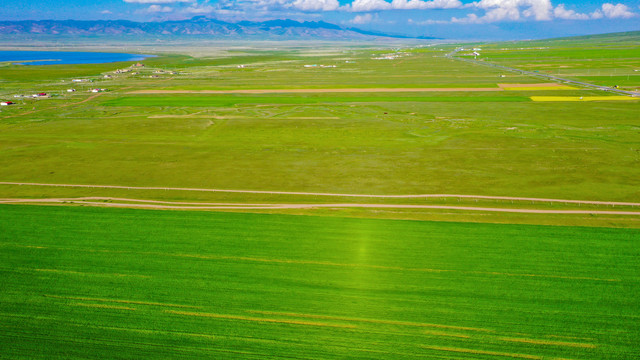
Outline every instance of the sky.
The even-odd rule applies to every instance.
[[[156,21],[188,19],[198,15],[232,22],[244,20],[257,21],[277,19],[291,19],[301,21],[324,21],[346,27],[356,27],[361,29],[414,36],[432,36],[450,39],[515,39],[531,39],[640,30],[640,0],[603,1],[587,0],[480,0],[476,1],[462,0],[64,0],[11,0],[10,6],[0,6],[0,21],[17,20],[73,19],[78,20],[111,20]]]

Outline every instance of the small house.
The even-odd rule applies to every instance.
[[[4,102],[0,102],[0,106],[7,106],[15,104],[11,101],[2,101]]]

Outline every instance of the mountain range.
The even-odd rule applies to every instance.
[[[184,36],[210,36],[219,38],[284,39],[315,39],[338,40],[388,38],[423,39],[435,39],[431,37],[415,37],[367,31],[355,28],[347,28],[321,21],[272,20],[261,22],[244,21],[232,23],[201,16],[186,20],[167,21],[159,22],[136,22],[124,20],[100,20],[90,21],[68,20],[50,20],[0,21],[0,34],[63,35],[78,35],[82,36],[101,35],[123,35]]]

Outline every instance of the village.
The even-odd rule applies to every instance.
[[[28,101],[36,100],[40,101],[46,99],[57,98],[61,98],[75,93],[101,93],[111,91],[105,87],[94,86],[94,83],[126,78],[122,76],[130,77],[139,75],[145,78],[159,78],[163,75],[179,75],[179,72],[160,69],[148,68],[145,64],[138,62],[129,67],[115,70],[94,78],[74,78],[68,81],[69,82],[76,85],[76,87],[68,87],[65,89],[58,89],[54,90],[48,89],[40,89],[33,91],[26,91],[20,94],[11,94],[7,96],[13,98],[13,100],[0,99],[0,106],[26,105]],[[60,82],[67,83],[66,79]],[[77,88],[78,84],[82,89]]]

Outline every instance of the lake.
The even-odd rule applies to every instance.
[[[106,63],[128,61],[140,61],[150,57],[154,57],[154,55],[148,55],[121,53],[78,52],[46,51],[0,51],[0,62],[11,62],[23,65],[48,65],[71,64],[87,64]]]

